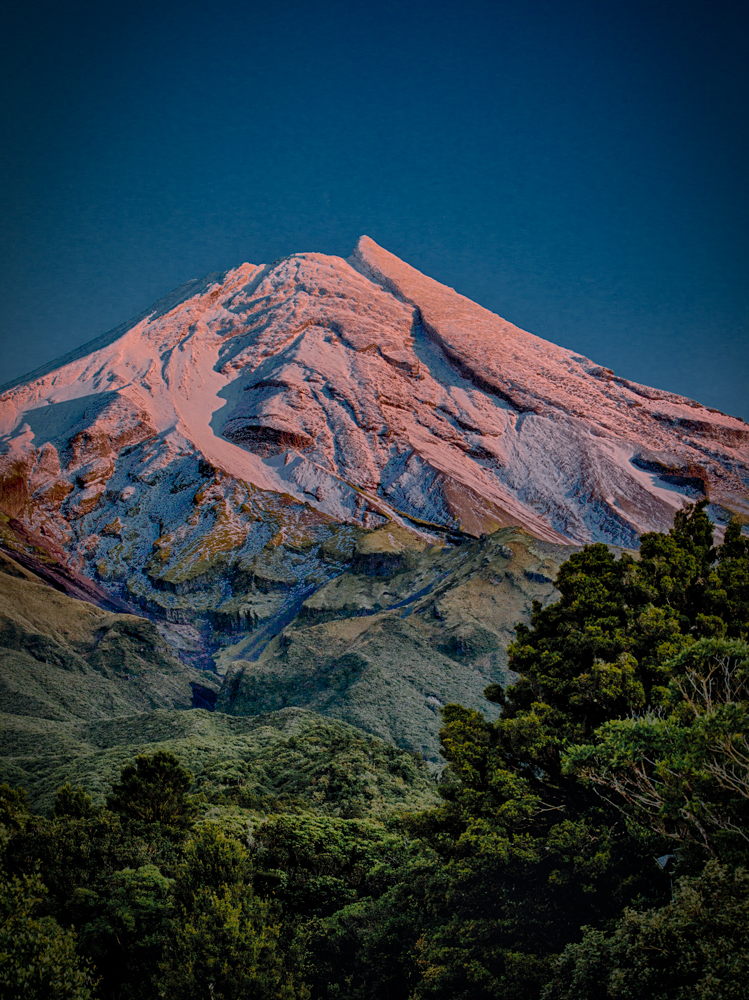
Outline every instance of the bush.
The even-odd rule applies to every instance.
[[[88,1000],[92,997],[95,980],[87,963],[79,959],[75,949],[75,933],[71,930],[64,930],[53,917],[35,915],[45,899],[46,890],[38,876],[10,877],[3,874],[0,878],[0,995],[6,1000]]]
[[[746,929],[749,922],[749,872],[742,868],[732,871],[711,860],[700,876],[677,879],[673,902],[663,908],[643,912],[627,909],[611,935],[586,927],[582,942],[568,946],[556,964],[553,979],[542,992],[542,1000],[626,1000],[643,997],[653,1000],[744,1000],[749,976],[749,948]]]

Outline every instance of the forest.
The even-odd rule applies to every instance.
[[[183,762],[168,749],[136,755],[100,802],[71,783],[60,788],[50,813],[31,811],[22,788],[0,787],[0,996],[28,1000],[157,1000],[589,1000],[649,997],[655,1000],[738,1000],[746,995],[749,953],[749,540],[733,520],[718,545],[703,501],[678,513],[670,532],[643,534],[639,553],[617,555],[600,543],[573,554],[558,571],[556,603],[534,605],[529,625],[518,625],[508,656],[515,683],[486,688],[486,699],[502,707],[497,721],[455,703],[442,708],[441,746],[447,765],[424,808],[367,808],[353,767],[340,767],[340,746],[322,741],[314,748],[319,772],[334,791],[335,810],[304,796],[259,798],[241,782],[196,783]],[[395,751],[375,763],[391,777],[385,791],[426,776],[420,760]]]

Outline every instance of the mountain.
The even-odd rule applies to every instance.
[[[685,500],[707,498],[716,523],[749,515],[749,425],[684,397],[632,383],[598,364],[511,325],[362,237],[349,260],[302,252],[267,265],[246,265],[184,285],[143,315],[0,391],[0,541],[8,553],[57,587],[113,613],[138,613],[152,619],[183,663],[219,671],[224,680],[217,705],[227,712],[253,714],[294,705],[322,712],[434,757],[441,702],[457,699],[479,705],[483,686],[504,676],[506,643],[533,599],[550,600],[554,573],[573,546],[594,540],[634,548],[640,533],[667,528]]]
[[[219,684],[210,675],[183,664],[173,654],[153,623],[141,617],[108,612],[83,601],[76,600],[54,590],[14,560],[0,552],[0,713],[62,721],[105,718],[160,708],[190,708],[197,692],[217,691]]]

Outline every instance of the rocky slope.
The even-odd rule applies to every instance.
[[[205,711],[200,705],[213,704],[219,684],[218,678],[177,661],[152,622],[134,615],[114,614],[60,593],[14,560],[0,553],[0,781],[26,788],[33,808],[51,808],[57,788],[68,781],[81,785],[101,801],[123,765],[137,753],[165,749],[177,754],[193,773],[197,789],[224,806],[234,804],[261,810],[304,807],[334,815],[359,815],[419,808],[432,803],[434,785],[422,760],[338,721],[324,720],[319,714],[294,708],[262,714],[247,720]]]
[[[305,601],[295,619],[259,651],[253,634],[226,648],[218,658],[219,667],[226,672],[216,709],[232,714],[252,714],[295,706],[306,707],[356,726],[437,762],[439,758],[440,707],[457,701],[493,714],[496,708],[482,698],[487,684],[508,681],[506,647],[513,638],[515,622],[528,619],[533,599],[546,603],[555,593],[552,581],[561,562],[571,554],[568,547],[538,540],[517,529],[505,528],[482,540],[451,547],[430,547],[421,552],[405,551],[386,559],[383,553],[365,555]]]
[[[420,273],[363,236],[349,261],[306,252],[264,266],[247,265],[185,285],[137,319],[0,391],[0,510],[4,512],[3,545],[33,569],[43,560],[61,588],[114,611],[139,609],[153,619],[184,661],[232,670],[219,702],[228,711],[252,711],[304,702],[432,754],[436,728],[426,715],[445,698],[477,699],[482,685],[501,674],[508,631],[532,596],[551,597],[548,579],[571,545],[597,540],[635,548],[640,532],[666,528],[685,500],[706,497],[716,521],[749,514],[749,426],[677,395],[631,383],[587,359],[526,333]],[[524,595],[521,608],[494,580],[506,580],[500,549],[479,556],[478,536],[508,529],[503,545],[525,569],[514,577],[546,591]],[[439,579],[456,596],[463,564],[495,600],[472,617],[470,587],[454,622],[438,609]],[[493,635],[486,650],[458,654],[460,617]],[[375,718],[372,704],[410,704],[396,711],[392,723]],[[419,723],[401,724],[417,703]],[[399,680],[387,697],[383,677]],[[482,576],[483,558],[490,558],[491,574]],[[397,664],[414,664],[409,680]],[[546,558],[547,571],[527,568]]]
[[[663,525],[679,504],[679,486],[733,507],[746,505],[749,429],[744,423],[676,395],[633,384],[592,362],[520,330],[416,271],[363,236],[350,260],[300,253],[269,266],[248,265],[185,287],[141,319],[6,389],[0,399],[4,440],[2,509],[63,534],[93,511],[115,513],[114,495],[135,507],[144,486],[169,482],[169,491],[160,490],[165,525],[183,504],[177,496],[195,482],[195,458],[216,470],[224,487],[196,505],[221,497],[233,509],[248,501],[247,492],[234,496],[229,482],[253,485],[250,495],[286,493],[308,508],[312,522],[353,522],[372,527],[399,511],[408,518],[478,534],[512,522],[548,540],[585,541],[596,538],[633,543],[639,531]],[[235,548],[246,530],[227,515],[224,528]]]

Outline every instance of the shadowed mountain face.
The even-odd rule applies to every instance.
[[[152,622],[134,615],[114,614],[56,591],[12,559],[0,552],[0,714],[63,721],[97,719],[130,714],[157,708],[188,708],[193,704],[195,688],[219,688],[216,679],[178,661]]]
[[[351,560],[337,577],[307,597],[295,617],[269,642],[258,649],[253,633],[226,647],[216,659],[224,677],[216,708],[233,715],[250,715],[292,707],[309,708],[367,731],[438,762],[442,705],[459,702],[494,716],[498,710],[482,697],[487,684],[509,681],[506,650],[518,621],[528,621],[533,600],[545,603],[557,595],[552,583],[561,562],[569,556],[570,548],[536,539],[517,529],[505,528],[488,537],[454,546],[387,554],[374,548],[384,527],[365,537],[371,551]]]
[[[370,709],[349,710],[353,697],[383,700],[386,656],[404,663],[418,646],[411,687],[418,702],[461,696],[446,679],[442,692],[427,692],[427,662],[479,671],[468,686],[475,701],[483,685],[501,675],[504,637],[492,656],[443,635],[446,620],[425,611],[410,618],[395,606],[419,602],[457,553],[470,563],[471,539],[505,528],[522,549],[544,544],[555,567],[574,544],[598,540],[634,548],[641,532],[667,528],[684,501],[707,498],[716,521],[749,513],[749,426],[688,399],[628,382],[602,366],[526,333],[419,273],[363,236],[350,260],[301,253],[267,266],[249,265],[184,286],[147,314],[9,387],[0,395],[0,502],[7,548],[28,559],[42,546],[55,553],[56,565],[102,607],[142,609],[165,630],[183,659],[199,663],[212,653],[235,679],[218,700],[229,711],[261,711],[301,702],[294,690],[312,685],[307,703],[417,748],[433,748],[436,729],[374,723]],[[488,630],[501,635],[525,612],[510,601]],[[361,633],[351,634],[351,617],[380,616]],[[349,621],[339,636],[329,635],[331,616]],[[336,605],[336,587],[357,610],[354,615]],[[333,679],[321,686],[308,680],[324,668]],[[395,581],[380,593],[373,579]]]

